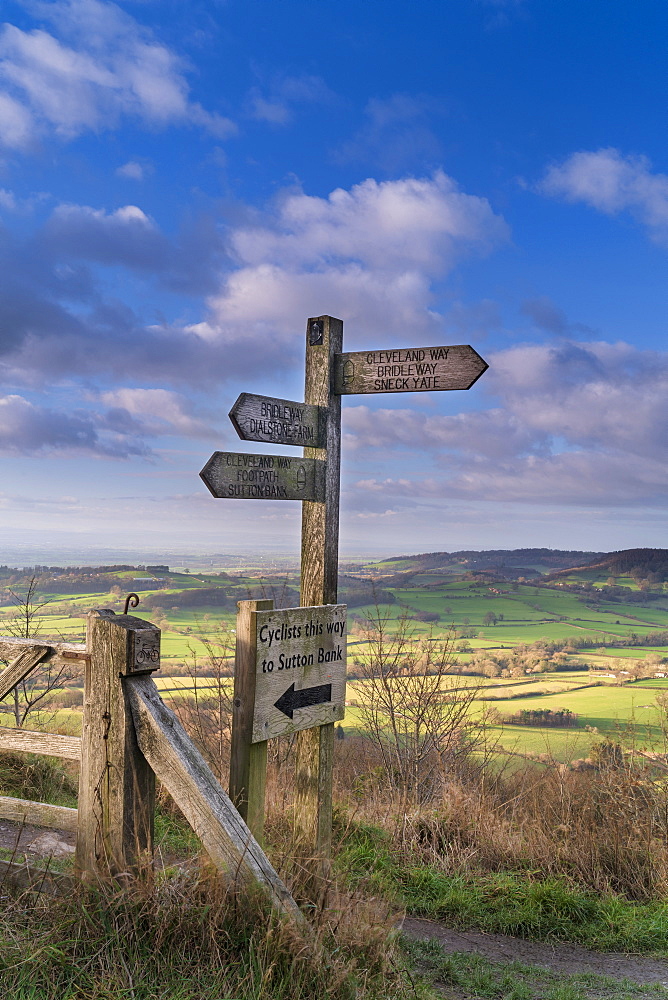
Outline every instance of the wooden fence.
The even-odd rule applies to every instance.
[[[54,666],[82,660],[85,671],[82,737],[74,737],[0,727],[0,749],[50,755],[80,761],[78,809],[0,796],[0,818],[56,829],[76,832],[75,877],[128,879],[139,874],[153,863],[153,822],[155,802],[155,776],[166,787],[197,834],[213,863],[231,879],[243,882],[256,881],[265,886],[276,909],[302,922],[303,918],[295,902],[174,713],[163,702],[150,673],[159,667],[160,630],[146,620],[105,609],[88,614],[86,643],[76,644],[0,637],[0,658],[11,661],[0,675],[0,702],[36,668],[50,660]],[[0,866],[4,878],[21,886],[55,893],[71,885],[73,877],[48,874],[26,864],[3,861]]]

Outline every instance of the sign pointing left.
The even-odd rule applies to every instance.
[[[326,463],[318,460],[286,456],[215,452],[199,474],[213,496],[217,498],[304,500],[319,501],[324,500]]]
[[[229,416],[240,438],[244,440],[262,441],[267,443],[319,447],[323,446],[321,430],[325,423],[318,406],[243,392],[239,396],[230,411]]]
[[[274,704],[276,708],[290,719],[292,719],[295,711],[303,708],[331,702],[332,694],[332,684],[324,684],[306,688],[296,691],[294,682],[289,687]]]

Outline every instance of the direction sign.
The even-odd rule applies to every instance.
[[[322,446],[320,426],[325,424],[321,417],[320,407],[292,401],[246,393],[241,393],[230,411],[229,416],[240,438],[244,440],[262,441],[268,443],[316,447]]]
[[[285,734],[342,720],[345,710],[346,660],[346,605],[325,605],[321,606],[256,612],[256,671],[252,742],[260,742]]]
[[[213,496],[217,498],[308,500],[322,501],[324,497],[326,463],[318,460],[284,456],[215,452],[199,474]]]
[[[356,394],[440,390],[469,389],[489,366],[474,349],[467,345],[446,346],[368,351],[336,354],[334,366],[334,392],[338,394]]]

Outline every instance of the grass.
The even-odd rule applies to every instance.
[[[395,850],[387,832],[375,826],[353,826],[335,864],[352,886],[366,885],[368,891],[380,892],[411,914],[437,919],[452,927],[504,934],[536,940],[555,940],[570,941],[598,951],[668,952],[668,904],[660,901],[635,903],[616,895],[587,891],[563,878],[536,878],[526,872],[459,873],[448,875]]]
[[[231,890],[201,872],[186,874],[172,872],[152,883],[139,883],[117,894],[101,886],[83,886],[68,899],[31,898],[5,899],[0,914],[0,975],[5,995],[13,1000],[159,1000],[311,1000],[315,995],[323,1000],[404,1000],[435,996],[426,986],[416,994],[388,937],[390,929],[386,922],[375,923],[368,907],[357,906],[358,922],[354,924],[349,913],[322,910],[315,921],[315,933],[308,936],[273,916],[258,892]]]
[[[434,941],[412,941],[404,938],[401,945],[414,966],[432,983],[458,997],[491,1000],[627,1000],[665,996],[665,986],[659,983],[643,985],[628,980],[593,974],[568,974],[517,962],[493,962],[479,955],[467,953],[447,953]]]

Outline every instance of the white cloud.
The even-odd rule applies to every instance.
[[[7,211],[14,212],[17,210],[18,205],[15,196],[12,192],[5,189],[0,189],[0,207]]]
[[[235,127],[231,122],[190,101],[183,65],[176,55],[155,40],[149,32],[115,4],[98,0],[57,0],[49,3],[36,3],[33,9],[47,21],[52,22],[58,37],[41,28],[25,31],[11,24],[5,24],[0,36],[0,141],[12,148],[23,148],[44,132],[53,131],[63,139],[70,139],[88,130],[113,128],[124,115],[138,117],[156,126],[178,123],[196,123],[220,136],[232,134]]]
[[[128,161],[128,162],[117,168],[115,172],[117,176],[140,181],[144,179],[145,168],[139,163],[135,161]]]
[[[364,487],[371,490],[384,489],[391,495],[470,497],[480,499],[599,504],[603,506],[640,502],[664,502],[668,496],[668,354],[639,350],[627,344],[563,342],[559,345],[525,345],[492,355],[484,383],[501,404],[493,409],[461,413],[451,416],[427,414],[408,409],[374,410],[367,406],[345,408],[344,419],[347,447],[356,450],[359,462],[367,456],[396,453],[397,447],[432,453],[443,470],[443,478],[370,481]]]
[[[668,238],[668,175],[652,172],[650,161],[645,156],[625,155],[615,148],[605,148],[594,152],[582,151],[574,153],[562,163],[551,166],[538,186],[539,192],[552,196],[562,197],[571,202],[582,202],[608,215],[617,215],[626,210],[648,228],[653,238],[665,242]]]
[[[378,164],[382,169],[395,174],[412,166],[438,162],[442,159],[442,146],[429,123],[434,114],[442,115],[444,111],[443,102],[436,102],[433,98],[397,93],[385,98],[370,98],[364,110],[365,120],[363,125],[353,136],[351,140],[333,149],[333,158],[339,162],[359,161]]]
[[[131,422],[144,434],[158,435],[173,434],[197,438],[208,438],[215,435],[215,431],[209,423],[193,415],[191,403],[181,394],[166,389],[122,388],[102,393],[100,398],[103,403],[111,408],[113,419],[122,422],[124,415],[134,418]]]
[[[370,178],[348,190],[336,189],[326,199],[292,191],[279,200],[273,213],[254,224],[240,227],[230,233],[230,245],[238,266],[227,275],[219,294],[209,299],[210,315],[205,322],[189,328],[209,340],[247,338],[252,327],[293,339],[301,331],[305,316],[325,312],[338,316],[369,333],[380,329],[385,334],[401,333],[403,338],[418,339],[441,327],[441,319],[431,309],[433,280],[446,276],[468,252],[485,252],[508,235],[507,225],[494,213],[486,199],[462,193],[452,179],[439,171],[431,177],[379,182]]]
[[[64,255],[90,259],[113,265],[118,263],[143,269],[158,269],[164,262],[169,253],[168,243],[151,218],[135,205],[122,206],[111,212],[82,205],[62,204],[56,207],[43,229],[42,238],[44,244],[60,257]]]
[[[37,405],[22,396],[14,394],[0,397],[0,452],[9,455],[33,455],[53,453],[65,456],[81,454],[110,458],[127,458],[131,456],[148,456],[151,452],[145,445],[129,436],[105,427],[96,415],[83,411],[66,413]]]

